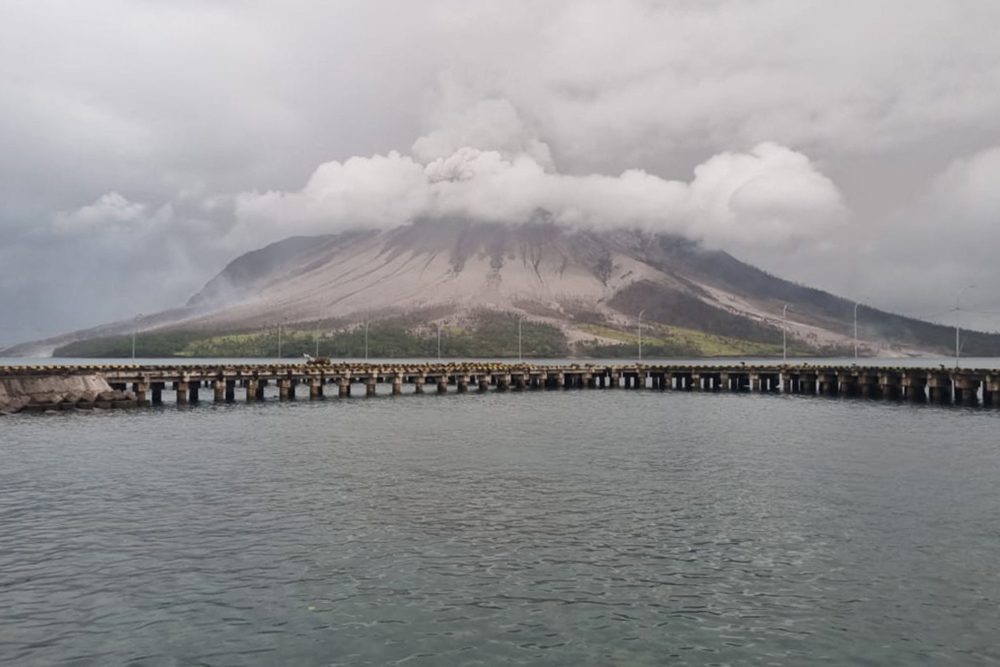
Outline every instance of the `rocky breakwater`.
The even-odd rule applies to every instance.
[[[50,412],[70,410],[107,409],[132,408],[138,404],[135,395],[131,392],[112,389],[104,378],[95,374],[34,375],[30,373],[0,376],[0,415],[22,412]]]

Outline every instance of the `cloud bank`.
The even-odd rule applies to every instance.
[[[999,276],[988,250],[1000,244],[995,190],[1000,132],[1000,63],[1000,4],[993,1],[865,0],[556,1],[543,3],[501,1],[293,0],[283,3],[11,0],[0,23],[0,309],[0,342],[8,343],[179,304],[237,253],[286,234],[337,230],[347,225],[385,226],[418,216],[464,215],[478,219],[516,219],[541,208],[567,223],[591,226],[626,224],[692,235],[781,275],[909,313],[939,312],[952,304],[957,284],[994,285]],[[983,317],[979,325],[1000,330],[1000,318]]]
[[[312,234],[356,227],[390,228],[419,219],[464,219],[483,222],[522,223],[534,220],[540,211],[557,224],[589,228],[625,227],[680,234],[722,248],[789,247],[804,240],[824,237],[845,217],[845,205],[835,183],[820,173],[806,156],[773,143],[762,143],[745,153],[721,153],[697,166],[690,181],[669,180],[641,170],[627,170],[616,176],[564,174],[548,170],[535,155],[466,146],[425,163],[394,151],[386,155],[320,164],[301,190],[242,193],[237,197],[235,209],[238,222],[232,234],[240,239],[259,238],[259,230],[266,230],[276,238],[294,234]],[[436,134],[417,140],[414,151],[431,156],[426,146],[445,144]],[[545,155],[544,144],[537,143],[535,153]],[[502,140],[497,144],[516,145]]]

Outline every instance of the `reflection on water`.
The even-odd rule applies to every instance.
[[[60,415],[4,417],[0,430],[0,664],[151,664],[624,664],[973,664],[1000,660],[994,633],[1000,625],[1000,578],[995,567],[1000,546],[999,412],[781,396],[604,391],[411,396]]]

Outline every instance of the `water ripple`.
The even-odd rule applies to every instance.
[[[546,664],[974,664],[1000,661],[993,633],[1000,624],[1000,578],[994,566],[1000,551],[1000,451],[993,445],[1000,414],[768,396],[700,396],[651,392],[570,392],[339,401],[177,411],[166,409],[64,419],[6,418],[0,446],[0,664],[191,665],[301,664],[331,665]]]

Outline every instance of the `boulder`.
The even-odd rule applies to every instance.
[[[0,413],[5,414],[13,414],[19,412],[30,403],[30,398],[23,396],[9,398],[0,404]]]

